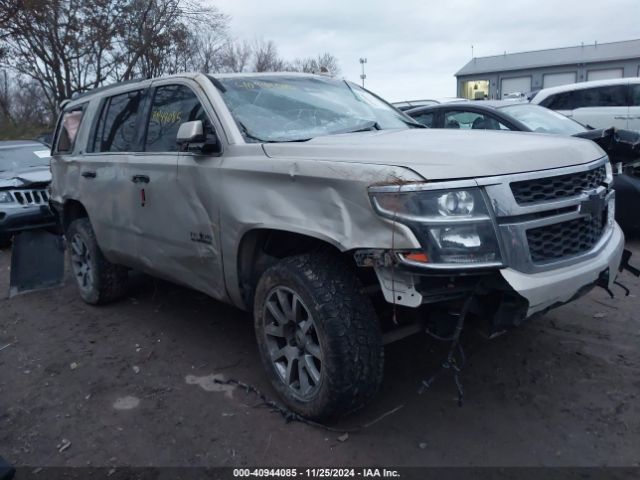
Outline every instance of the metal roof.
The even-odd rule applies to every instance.
[[[640,39],[626,41],[576,46],[516,53],[474,58],[458,71],[455,75],[460,76],[467,75],[552,66],[609,61],[633,58],[640,58]]]

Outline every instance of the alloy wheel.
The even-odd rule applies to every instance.
[[[77,281],[79,288],[84,291],[89,291],[93,288],[94,280],[91,253],[86,244],[79,234],[75,234],[71,241],[71,257],[72,269]]]
[[[313,317],[299,295],[289,288],[280,286],[272,289],[267,296],[263,312],[265,340],[271,361],[282,382],[290,388],[299,398],[306,399],[312,396],[319,387],[322,380],[322,350]]]

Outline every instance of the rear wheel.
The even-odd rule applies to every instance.
[[[285,259],[265,271],[257,286],[254,312],[256,334],[262,360],[272,384],[285,402],[292,410],[308,418],[320,419],[350,412],[364,405],[377,391],[381,383],[383,370],[383,350],[380,326],[368,297],[362,293],[358,278],[340,258],[324,254],[307,254]]]
[[[111,302],[121,297],[125,291],[125,284],[128,274],[126,268],[109,262],[104,256],[98,245],[89,219],[85,217],[73,221],[68,228],[66,236],[70,254],[71,269],[77,284],[82,299],[87,303],[97,305]]]

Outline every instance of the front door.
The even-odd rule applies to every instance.
[[[179,126],[184,122],[200,120],[210,128],[211,124],[200,100],[187,83],[178,83],[174,80],[165,80],[154,83],[147,116],[147,123],[143,151],[132,156],[129,164],[135,222],[139,230],[138,254],[143,270],[202,291],[216,298],[223,298],[225,294],[219,241],[217,203],[213,200],[217,189],[215,172],[220,158],[180,152],[176,141]]]

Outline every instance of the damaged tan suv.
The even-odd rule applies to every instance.
[[[292,411],[311,418],[323,418],[357,409],[375,394],[382,380],[384,344],[422,330],[443,338],[458,339],[462,318],[482,328],[491,337],[528,318],[575,299],[596,285],[611,288],[621,263],[624,238],[614,219],[611,167],[603,151],[592,141],[526,133],[425,129],[377,97],[350,82],[303,74],[247,74],[223,75],[187,74],[118,84],[90,92],[65,103],[58,123],[52,159],[52,203],[59,215],[70,251],[71,267],[83,299],[92,305],[113,301],[123,294],[130,268],[185,285],[253,313],[258,346],[272,384]]]

